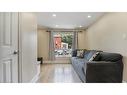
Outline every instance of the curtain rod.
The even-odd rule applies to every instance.
[[[84,31],[86,29],[47,29],[47,31],[62,31],[60,32],[64,31],[62,32],[69,31]]]
[[[51,28],[37,28],[43,30],[47,30],[48,32],[53,31],[57,31],[55,32],[59,31],[62,32],[71,31],[69,32],[73,31],[71,32],[76,31],[85,31],[87,29],[57,29],[53,28],[55,29]]]

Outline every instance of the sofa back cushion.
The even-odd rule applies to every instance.
[[[100,61],[108,61],[115,62],[121,60],[122,60],[122,55],[116,53],[112,53],[102,52],[100,54]]]
[[[85,50],[84,58],[89,61],[89,59],[98,51],[92,50],[87,50],[86,52]]]

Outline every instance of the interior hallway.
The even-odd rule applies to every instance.
[[[41,64],[41,68],[40,79],[39,78],[38,83],[81,83],[81,81],[76,73],[73,68],[71,64],[43,64],[42,66]]]

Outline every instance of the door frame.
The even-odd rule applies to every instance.
[[[22,39],[21,26],[21,22],[20,24],[21,20],[22,19],[20,19],[22,15],[22,13],[18,12],[18,48],[19,52],[18,57],[18,64],[19,62],[18,69],[18,73],[19,77],[18,75],[19,80],[19,84],[20,83],[24,82],[22,80]]]

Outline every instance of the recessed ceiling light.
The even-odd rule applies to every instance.
[[[55,25],[57,27],[60,25]]]
[[[78,27],[83,27],[81,25]]]
[[[91,15],[86,16],[89,18],[91,18]]]
[[[56,17],[56,14],[51,15],[54,17]]]

